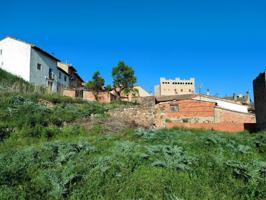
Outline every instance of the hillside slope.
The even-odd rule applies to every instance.
[[[125,127],[117,128],[119,124],[110,119],[106,112],[118,106],[127,106],[120,103],[102,104],[95,102],[90,103],[61,96],[22,92],[17,87],[13,93],[15,85],[20,85],[23,92],[25,88],[33,86],[26,82],[1,70],[0,75],[0,85],[5,93],[0,93],[0,199],[112,199],[117,200],[132,199],[199,200],[215,199],[228,200],[241,199],[246,200],[259,199],[266,200],[266,136],[264,132],[256,134],[243,133],[239,134],[231,134],[212,131],[175,129],[148,130]],[[100,123],[90,123],[99,120]]]
[[[8,91],[6,90],[19,91],[28,88],[33,87],[29,83],[23,80],[23,79],[9,73],[2,69],[0,69],[0,91]]]

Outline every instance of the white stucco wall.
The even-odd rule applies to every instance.
[[[30,78],[30,82],[36,84],[34,85],[39,85],[48,86],[49,69],[51,69],[54,74],[54,79],[52,89],[53,92],[57,92],[60,88],[60,86],[67,87],[69,84],[69,79],[67,75],[66,75],[57,68],[57,61],[41,52],[33,48],[31,50]],[[39,64],[41,65],[41,70],[37,69],[37,68],[38,63]],[[66,81],[64,80],[64,76],[66,76]],[[60,74],[61,72],[61,80],[60,77],[59,72]]]
[[[20,41],[15,40],[11,38],[6,38],[0,41],[0,50],[2,50],[2,54],[0,56],[0,68],[1,68],[9,72],[22,78],[27,81],[31,80],[30,79],[30,57],[31,47],[30,45]]]
[[[218,107],[223,108],[229,110],[235,111],[237,112],[248,113],[248,106],[243,105],[231,102],[221,100],[217,99],[207,98],[209,97],[202,97],[198,96],[192,99],[198,100],[210,102],[212,102],[216,103]]]

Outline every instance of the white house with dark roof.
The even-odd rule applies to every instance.
[[[0,67],[8,72],[18,76],[31,83],[38,86],[46,86],[50,91],[57,92],[63,88],[69,86],[69,77],[67,73],[63,70],[58,67],[57,64],[60,60],[38,47],[34,45],[12,37],[6,37],[0,41]]]

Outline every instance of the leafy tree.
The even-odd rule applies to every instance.
[[[88,81],[85,86],[87,88],[93,91],[94,95],[95,95],[96,99],[98,99],[98,95],[99,91],[103,90],[104,85],[105,83],[105,81],[101,76],[99,71],[96,71],[93,75],[92,80]]]
[[[110,91],[114,90],[113,89],[111,85],[107,85],[105,88],[105,90]]]
[[[113,67],[112,73],[114,89],[119,99],[120,97],[121,99],[121,94],[123,93],[127,95],[132,91],[133,91],[134,84],[136,83],[137,79],[135,75],[134,71],[131,67],[127,65],[122,61],[118,62],[117,66]]]

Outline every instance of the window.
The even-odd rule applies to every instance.
[[[2,55],[2,49],[0,49],[0,55]]]
[[[40,70],[41,70],[42,66],[40,63],[37,63],[37,69]]]
[[[67,79],[66,74],[64,77],[64,80],[66,83]]]
[[[181,92],[183,92],[183,89],[181,89]]]
[[[188,123],[189,121],[188,117],[187,119],[186,117],[184,120],[183,118],[183,123]]]
[[[49,79],[53,79],[54,77],[53,78],[53,73],[51,68],[49,68]]]
[[[60,71],[59,74],[59,79],[61,79],[62,75]]]
[[[171,112],[179,112],[179,108],[178,105],[171,105],[170,108]]]

